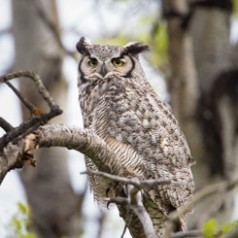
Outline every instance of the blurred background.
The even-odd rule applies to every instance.
[[[124,45],[130,41],[142,41],[150,45],[150,52],[144,54],[141,58],[148,79],[160,96],[169,104],[184,130],[194,158],[198,162],[193,168],[197,192],[211,183],[237,178],[238,174],[238,51],[237,43],[238,35],[238,0],[230,0],[94,0],[1,0],[0,9],[0,75],[18,70],[31,70],[38,73],[56,101],[65,113],[52,121],[82,127],[82,120],[78,103],[77,76],[77,65],[80,57],[74,47],[81,36],[85,36],[95,43]],[[117,211],[112,205],[108,211],[102,211],[93,200],[93,197],[89,190],[86,176],[80,174],[85,168],[83,156],[77,152],[51,148],[41,150],[36,154],[39,158],[36,168],[29,167],[8,173],[0,188],[0,237],[30,237],[49,238],[68,237],[99,238],[120,237],[124,224]],[[189,215],[189,228],[200,228],[211,219],[215,219],[218,224],[224,224],[235,221],[238,217],[237,192],[221,192],[205,199],[197,205],[193,214]],[[0,87],[0,115],[15,127],[30,116],[10,89],[3,83]],[[29,101],[44,109],[45,105],[40,100],[32,83],[23,79],[12,82]],[[0,128],[0,136],[5,133]],[[30,231],[26,228],[30,225]],[[126,234],[126,238],[131,236]]]

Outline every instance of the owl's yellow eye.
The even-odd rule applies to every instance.
[[[125,63],[125,62],[119,59],[113,59],[112,62],[113,65],[117,67],[120,67],[124,65]]]
[[[97,66],[98,62],[96,58],[92,58],[88,61],[88,65],[91,67],[93,67]]]

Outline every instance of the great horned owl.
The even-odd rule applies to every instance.
[[[145,190],[143,199],[144,205],[151,217],[158,237],[162,237],[164,222],[169,213],[179,208],[190,200],[194,189],[193,178],[190,167],[193,163],[188,145],[176,119],[169,108],[154,91],[146,79],[139,60],[138,54],[148,49],[148,46],[142,43],[129,43],[124,46],[90,44],[83,36],[77,44],[77,49],[82,55],[79,65],[79,76],[78,80],[80,105],[83,116],[85,128],[89,128],[96,134],[102,138],[115,153],[120,167],[113,168],[111,172],[117,175],[137,178],[141,180],[165,178],[171,180],[171,184]],[[97,200],[102,201],[110,184],[103,178],[96,176],[90,176],[91,187]],[[140,238],[145,237],[136,215],[128,222],[126,208],[122,206],[118,206],[121,215],[126,222],[132,236]],[[86,167],[96,170],[101,169],[92,162],[90,158],[86,158]]]

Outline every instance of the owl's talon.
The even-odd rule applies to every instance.
[[[106,191],[106,197],[109,197],[110,188],[107,188]]]
[[[109,211],[110,209],[109,207],[111,203],[109,200],[107,203],[107,206],[106,206]]]

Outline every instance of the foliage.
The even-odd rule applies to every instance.
[[[167,30],[167,26],[165,22],[160,22],[156,28],[155,29],[154,34],[152,34],[151,39],[152,40],[151,44],[153,48],[153,52],[151,60],[152,64],[161,66],[162,65],[168,63],[168,48],[169,42]]]
[[[224,224],[220,226],[218,224],[216,220],[215,219],[211,219],[206,222],[203,227],[204,234],[204,238],[219,238],[226,237],[226,236],[228,233],[229,232],[235,228],[238,227],[238,221],[236,221],[229,223]]]
[[[105,44],[106,41],[107,44],[116,45],[123,45],[127,44],[129,40],[125,35],[119,34],[114,37],[108,38],[104,39],[106,38],[101,38],[97,39],[97,42],[100,44]]]
[[[233,5],[233,13],[235,17],[238,17],[238,0],[234,0],[232,1]]]
[[[18,204],[17,202],[17,208],[18,208],[16,213],[11,219],[8,225],[7,226],[7,230],[8,234],[7,234],[6,238],[36,238],[36,235],[28,231],[29,226],[31,222],[30,218],[31,210],[29,206],[19,202]]]

